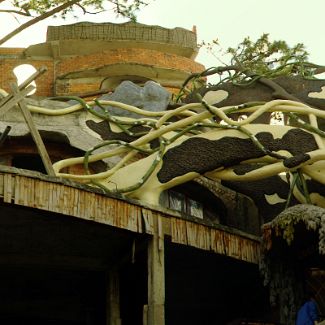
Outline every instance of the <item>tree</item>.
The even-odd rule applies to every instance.
[[[22,24],[11,32],[0,39],[0,46],[4,43],[27,28],[51,16],[60,15],[64,18],[78,7],[84,14],[89,13],[95,14],[104,11],[108,10],[109,4],[116,15],[128,18],[134,22],[136,19],[136,12],[141,7],[147,4],[147,2],[140,0],[60,0],[0,0],[0,14],[11,14],[15,16],[23,16],[31,19]]]
[[[325,67],[308,62],[308,54],[303,44],[299,43],[291,48],[284,40],[270,42],[268,34],[264,34],[254,42],[248,37],[243,40],[236,48],[229,48],[226,52],[230,57],[230,63],[221,66],[209,68],[203,72],[190,75],[185,81],[181,90],[176,100],[177,101],[189,92],[192,92],[202,85],[202,78],[216,74],[220,76],[220,80],[215,86],[226,83],[230,83],[240,86],[249,86],[257,81],[271,88],[283,98],[291,100],[297,100],[274,82],[273,79],[282,76],[300,76],[303,78],[313,78],[317,74],[325,72]],[[200,44],[213,54],[214,46],[219,46],[218,40],[214,40],[210,43],[204,43]],[[216,56],[219,61],[221,60]]]

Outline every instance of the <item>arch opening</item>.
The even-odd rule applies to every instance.
[[[37,71],[37,70],[33,65],[29,64],[23,64],[16,66],[13,70],[13,72],[17,78],[17,81],[18,85],[22,84],[24,81]],[[29,84],[35,87],[36,88],[27,94],[29,95],[33,95],[36,91],[37,86],[35,81],[34,81]]]

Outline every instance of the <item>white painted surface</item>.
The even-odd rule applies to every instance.
[[[320,92],[310,92],[308,95],[308,97],[313,98],[321,99],[325,99],[325,86],[322,87]]]
[[[224,90],[220,90],[214,91],[210,90],[212,91],[208,91],[204,96],[203,99],[207,104],[211,105],[216,104],[222,101],[227,98],[229,94],[228,92]]]
[[[268,204],[273,205],[278,203],[282,203],[287,201],[286,200],[279,197],[277,193],[270,195],[266,195],[266,194],[264,195],[266,200]]]

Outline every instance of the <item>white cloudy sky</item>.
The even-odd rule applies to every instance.
[[[197,28],[198,40],[210,41],[217,38],[225,50],[230,46],[235,46],[248,35],[254,40],[264,33],[269,33],[271,39],[284,40],[292,46],[299,42],[304,43],[310,55],[310,61],[319,64],[325,65],[325,0],[311,0],[307,1],[287,0],[195,0],[155,0],[138,14],[138,22],[146,24],[159,25],[167,28],[180,27],[191,29],[194,24]],[[63,24],[60,20],[49,19],[27,30],[8,42],[4,46],[14,46],[25,47],[31,44],[45,41],[46,25]],[[110,12],[96,16],[80,16],[78,20],[69,20],[63,23],[70,23],[81,21],[116,22],[115,17]],[[8,15],[0,20],[0,36],[17,26],[18,22],[12,16]],[[201,51],[197,60],[208,67],[218,65],[214,57]]]

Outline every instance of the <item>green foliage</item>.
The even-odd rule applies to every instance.
[[[185,96],[191,93],[195,93],[200,86],[205,83],[207,76],[215,75],[219,75],[219,81],[214,86],[229,82],[239,86],[247,86],[252,84],[262,78],[270,80],[281,76],[300,76],[304,78],[314,78],[315,74],[319,73],[319,69],[324,67],[314,64],[308,62],[308,54],[303,44],[299,43],[291,48],[284,40],[270,42],[268,34],[264,34],[254,42],[248,36],[235,48],[228,48],[225,54],[230,56],[229,63],[225,63],[221,58],[220,52],[222,52],[218,39],[208,42],[203,41],[199,46],[204,48],[214,56],[222,65],[215,67],[211,67],[200,73],[193,74],[186,79],[180,92],[176,98],[176,102],[180,100]]]
[[[204,48],[214,56],[222,65],[210,68],[199,74],[191,76],[187,81],[192,81],[197,79],[215,74],[219,74],[220,78],[219,83],[232,82],[233,84],[245,86],[251,84],[262,77],[269,79],[273,79],[280,76],[300,76],[304,78],[314,78],[315,74],[319,73],[318,69],[324,67],[314,64],[308,62],[308,53],[303,44],[299,43],[291,47],[283,40],[269,41],[269,34],[264,34],[254,42],[247,36],[236,48],[230,48],[224,53],[217,39],[210,42],[203,42],[198,46]],[[230,57],[229,63],[223,62],[222,57]]]
[[[135,12],[139,10],[140,7],[147,4],[146,2],[139,0],[130,0],[132,1],[126,0],[117,0],[119,1],[114,1],[115,8],[115,12],[119,15],[130,18],[132,21],[136,21],[136,19]]]
[[[249,71],[250,74],[273,78],[285,75],[299,75],[305,77],[311,77],[314,73],[314,66],[308,63],[308,54],[303,44],[299,43],[292,47],[291,47],[283,40],[270,42],[268,34],[264,34],[254,42],[248,37],[243,40],[236,48],[229,48],[227,52],[232,56],[231,65],[239,66],[241,71]]]
[[[316,239],[318,236],[318,250],[320,255],[325,255],[325,208],[314,206],[310,204],[300,204],[290,207],[282,212],[266,226],[263,229],[263,236],[260,263],[260,271],[264,278],[264,284],[269,286],[271,303],[275,305],[279,305],[281,324],[295,325],[295,316],[303,297],[303,271],[302,262],[295,257],[289,247],[293,242],[295,236],[299,236],[299,231],[297,225],[303,224],[308,231],[315,233]],[[281,241],[281,236],[289,246],[284,245],[280,254],[275,251]],[[298,241],[304,239],[300,236],[295,240]],[[282,252],[288,248],[287,253]]]
[[[89,13],[89,10],[96,11],[92,13],[94,13],[106,10],[108,5],[111,5],[114,12],[119,16],[126,17],[134,21],[136,20],[136,11],[140,9],[140,7],[147,4],[145,1],[141,0],[83,0],[77,1],[55,0],[14,0],[10,1],[6,1],[15,7],[15,15],[19,12],[23,15],[28,16],[32,16],[41,15],[55,8],[64,4],[67,4],[67,7],[62,10],[59,14],[63,17],[72,12],[76,6],[82,9],[84,13]]]

